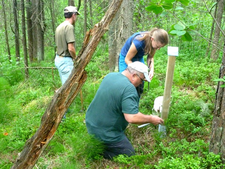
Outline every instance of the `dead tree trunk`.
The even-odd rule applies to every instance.
[[[58,127],[65,112],[79,92],[81,88],[86,81],[87,75],[84,69],[90,61],[95,50],[102,37],[107,30],[109,25],[120,6],[123,0],[114,0],[109,7],[105,15],[99,23],[95,25],[95,27],[87,33],[84,42],[82,49],[81,49],[77,58],[75,62],[75,67],[72,72],[70,76],[66,82],[54,96],[50,104],[42,118],[40,127],[34,135],[27,141],[25,146],[23,150],[18,157],[11,169],[29,169],[33,167],[40,156],[52,138]]]

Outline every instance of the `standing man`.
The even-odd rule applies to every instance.
[[[144,63],[137,61],[128,64],[127,68],[121,73],[109,73],[103,80],[96,94],[87,111],[86,116],[86,126],[89,134],[92,135],[103,143],[105,148],[104,147],[103,157],[107,159],[111,159],[116,156],[120,154],[124,154],[128,156],[134,155],[135,153],[134,149],[130,142],[127,138],[124,132],[129,123],[139,124],[150,123],[155,125],[163,123],[163,119],[157,116],[153,115],[145,115],[140,112],[138,108],[139,104],[139,97],[137,92],[136,87],[143,83],[143,81],[150,81],[148,73],[148,67]]]
[[[55,35],[56,46],[57,48],[55,60],[55,64],[59,72],[60,77],[62,84],[63,85],[68,78],[72,71],[74,66],[72,61],[76,58],[75,41],[74,28],[74,24],[77,18],[78,17],[76,16],[81,14],[78,12],[76,7],[72,6],[69,6],[64,9],[64,13],[65,21],[62,23],[56,28]]]

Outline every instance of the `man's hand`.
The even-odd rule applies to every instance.
[[[151,115],[151,122],[149,122],[155,125],[162,124],[164,123],[164,120],[161,118],[155,115]]]

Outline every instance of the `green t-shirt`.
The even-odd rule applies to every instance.
[[[63,56],[70,56],[70,54],[68,50],[68,43],[73,43],[75,42],[74,29],[73,25],[68,22],[69,21],[65,21],[59,25],[56,29],[55,35],[55,39],[57,48],[57,54]]]
[[[124,136],[124,131],[129,123],[126,121],[123,113],[130,114],[137,114],[139,110],[138,111],[139,98],[135,86],[130,82],[128,78],[120,73],[109,73],[103,80],[97,92],[86,113],[86,124],[89,134],[93,135],[102,141],[107,143],[118,142],[122,140]]]

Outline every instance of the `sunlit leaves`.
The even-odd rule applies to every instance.
[[[180,22],[176,23],[178,24],[173,25],[171,30],[169,32],[170,34],[180,36],[182,40],[187,41],[192,41],[192,37],[191,37],[189,28]]]
[[[163,0],[159,1],[152,1],[150,6],[146,7],[146,10],[150,12],[154,12],[156,14],[160,14],[165,10],[169,10],[173,8],[174,3],[179,2],[183,5],[187,6],[189,2],[189,0]],[[178,7],[175,9],[177,9],[181,10],[182,8],[183,7]]]
[[[163,12],[163,7],[162,9],[161,5],[155,4],[153,4],[147,7],[146,8],[147,11],[151,11],[155,13],[155,14],[159,14]]]

